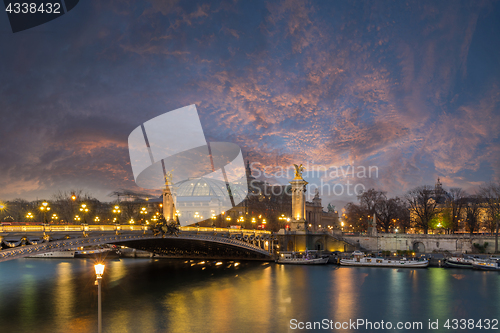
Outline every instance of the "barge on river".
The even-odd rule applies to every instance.
[[[353,251],[353,258],[349,259],[340,259],[340,265],[345,266],[361,266],[376,267],[417,268],[426,268],[429,264],[428,260],[408,260],[405,258],[400,259],[384,258],[379,258],[365,257],[363,252],[357,251]]]

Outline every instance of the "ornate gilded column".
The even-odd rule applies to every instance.
[[[174,188],[172,182],[172,175],[169,171],[165,177],[165,187],[163,190],[163,215],[166,221],[169,222],[174,220],[175,208],[175,193]]]
[[[295,169],[295,178],[289,183],[293,186],[291,187],[292,193],[292,219],[290,225],[291,231],[306,231],[305,206],[305,187],[308,183],[302,177],[302,173],[304,169],[303,165],[298,166],[294,163]]]

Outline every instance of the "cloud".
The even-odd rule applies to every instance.
[[[265,165],[288,165],[302,160],[325,165],[377,165],[381,173],[378,179],[362,180],[364,184],[397,194],[423,183],[433,183],[438,175],[451,184],[474,185],[484,172],[498,178],[498,78],[494,75],[500,65],[494,62],[490,76],[482,78],[490,87],[479,92],[471,78],[472,68],[480,63],[478,47],[486,35],[480,22],[497,19],[482,13],[483,4],[425,3],[396,3],[383,6],[377,3],[329,3],[296,1],[254,2],[249,7],[242,2],[191,2],[150,0],[146,2],[124,2],[119,11],[110,3],[88,5],[90,16],[75,17],[73,30],[47,38],[48,44],[28,35],[22,40],[7,40],[12,47],[2,55],[0,90],[5,97],[0,103],[4,120],[0,125],[0,139],[10,144],[0,149],[0,170],[4,176],[0,181],[4,186],[0,196],[37,195],[52,188],[83,184],[103,193],[107,190],[134,186],[128,160],[126,139],[131,129],[161,113],[196,102],[208,140],[234,142],[241,146],[246,156]],[[337,198],[344,203],[355,198]]]

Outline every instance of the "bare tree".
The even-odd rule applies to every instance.
[[[475,195],[467,198],[467,204],[465,204],[464,209],[466,218],[465,219],[467,229],[470,233],[472,235],[475,231],[479,229],[479,220],[481,201],[478,196]]]
[[[396,220],[397,222],[397,226],[402,229],[403,233],[406,233],[407,229],[411,228],[411,217],[410,210],[409,206],[407,202],[400,199],[400,204],[397,209],[397,216]]]
[[[395,225],[396,220],[399,216],[398,215],[401,203],[401,201],[398,197],[394,198],[387,199],[384,194],[382,198],[381,198],[376,206],[377,220],[378,224],[382,227],[385,233],[388,233],[390,228]]]
[[[75,223],[75,216],[77,215],[81,216],[80,210],[79,210],[82,203],[88,203],[96,200],[89,194],[80,189],[68,191],[60,191],[53,195],[53,211],[58,213],[60,219],[67,223]]]
[[[488,208],[489,212],[488,213],[492,220],[495,225],[495,253],[498,253],[498,238],[500,215],[500,183],[490,183],[480,188],[480,192],[479,193],[483,200],[486,204]]]
[[[36,202],[29,202],[26,200],[17,198],[13,200],[6,202],[6,207],[5,214],[3,218],[4,219],[11,217],[15,222],[28,221],[27,214],[29,212],[31,213],[36,222],[37,220],[42,218],[39,213]]]
[[[346,227],[351,225],[354,231],[359,232],[366,231],[368,226],[368,221],[367,219],[368,211],[359,205],[352,203],[348,203],[345,207],[345,215],[346,213],[345,223],[347,223]]]
[[[446,206],[448,214],[447,218],[450,222],[449,228],[453,233],[458,230],[459,220],[464,209],[466,193],[460,188],[450,188],[448,193],[449,195],[446,201]]]
[[[387,200],[386,193],[381,191],[377,191],[374,189],[370,189],[367,191],[365,191],[358,195],[357,198],[360,203],[360,207],[366,211],[371,216],[376,213],[377,207],[383,201]]]
[[[433,187],[425,185],[410,190],[406,195],[406,200],[409,205],[412,220],[414,220],[417,227],[423,229],[424,233],[427,234],[430,226],[430,222],[439,214],[440,210],[438,206],[439,201],[441,200],[440,193],[436,193]]]

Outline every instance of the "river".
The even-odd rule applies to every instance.
[[[370,321],[374,326],[381,322],[422,323],[422,329],[378,329],[377,332],[455,331],[450,320],[450,330],[444,327],[446,320],[463,319],[475,321],[463,332],[486,331],[476,326],[481,318],[481,326],[488,318],[491,329],[500,316],[500,273],[494,272],[437,268],[407,269],[324,266],[298,266],[256,262],[214,262],[156,259],[123,259],[106,262],[102,288],[103,332],[247,332],[252,333],[308,331],[371,332],[370,326],[353,327],[351,322],[359,320]],[[0,332],[97,332],[97,290],[92,259],[20,259],[0,263]],[[315,323],[332,325],[327,329],[299,330]],[[439,330],[429,330],[429,321],[438,324]]]

